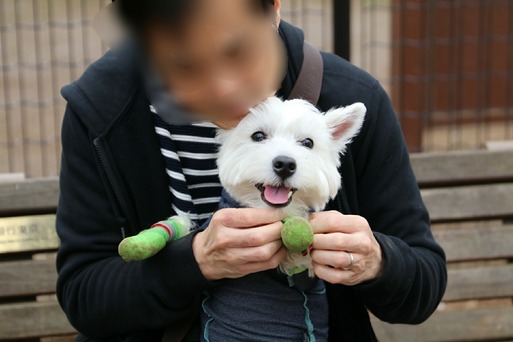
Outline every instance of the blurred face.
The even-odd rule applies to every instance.
[[[147,37],[150,60],[174,97],[187,108],[223,128],[233,127],[247,114],[249,109],[276,92],[285,74],[286,54],[283,44],[277,32],[279,17],[280,1],[276,1],[273,16],[259,12],[250,1],[234,0],[200,0],[184,27],[178,31],[160,26],[154,26],[149,29]]]

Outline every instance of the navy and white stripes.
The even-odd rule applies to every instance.
[[[166,171],[169,177],[169,186],[173,197],[172,210],[178,214],[188,214],[199,226],[218,208],[222,187],[219,180],[216,159],[218,147],[215,141],[216,126],[208,122],[177,126],[167,124],[157,114],[154,108],[149,106],[154,117],[155,129],[159,139],[162,154],[165,160]]]

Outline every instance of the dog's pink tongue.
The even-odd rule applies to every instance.
[[[288,202],[289,198],[288,196],[291,190],[290,188],[286,187],[280,187],[266,186],[264,192],[264,196],[266,200],[270,203],[275,204],[283,204]]]

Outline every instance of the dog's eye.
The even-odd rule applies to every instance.
[[[305,139],[301,141],[300,140],[301,145],[307,148],[312,149],[314,145],[314,143],[312,139],[308,138]]]
[[[257,132],[256,132],[251,136],[252,140],[256,142],[260,142],[266,139],[266,135],[263,132],[259,131]]]

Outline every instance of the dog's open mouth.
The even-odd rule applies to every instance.
[[[279,186],[279,187],[268,185],[261,184],[257,184],[256,187],[261,193],[261,197],[264,202],[273,207],[284,207],[288,205],[292,200],[293,194],[298,190],[296,189],[284,186]]]

